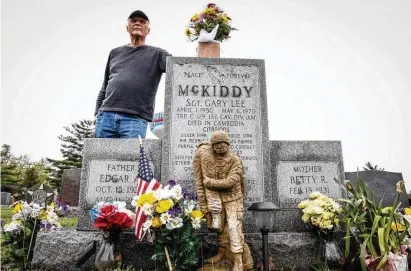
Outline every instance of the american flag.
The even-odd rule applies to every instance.
[[[160,182],[155,179],[152,171],[149,165],[147,157],[145,153],[144,148],[142,144],[141,137],[140,140],[140,153],[139,166],[137,180],[137,195],[140,196],[145,193],[155,190],[160,187]],[[142,240],[144,233],[142,225],[146,221],[146,217],[143,212],[142,208],[136,207],[136,219],[135,234],[138,240]]]

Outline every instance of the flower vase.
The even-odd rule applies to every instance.
[[[95,265],[98,270],[101,271],[109,270],[118,268],[122,264],[121,243],[121,230],[114,231],[102,232],[103,236],[103,241],[97,253],[95,261]]]
[[[319,249],[320,257],[318,258],[323,258],[325,263],[329,266],[340,266],[342,263],[342,254],[338,246],[335,235],[335,231],[331,231],[329,230],[325,231],[321,231],[317,228],[317,234],[319,237],[320,244]]]
[[[220,58],[220,43],[218,42],[199,42],[198,45],[198,57],[209,58]]]

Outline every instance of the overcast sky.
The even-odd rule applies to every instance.
[[[402,172],[408,188],[411,189],[411,168],[410,164],[411,142],[411,0],[402,0],[294,1],[290,0],[276,1],[267,0],[215,2],[232,16],[234,26],[240,30],[232,33],[232,40],[222,43],[222,57],[265,59],[266,70],[270,140],[342,140],[345,171],[354,171],[368,161],[394,172]],[[148,0],[144,1],[80,0],[1,0],[1,143],[10,144],[15,155],[28,154],[35,160],[45,157],[60,158],[60,142],[57,137],[64,132],[63,127],[81,119],[92,119],[97,95],[102,83],[105,65],[110,49],[129,42],[125,27],[127,15],[140,8],[150,17],[151,31],[146,44],[161,47],[176,56],[196,56],[196,44],[186,42],[184,29],[193,14],[200,11],[207,1],[184,1]],[[156,99],[156,112],[163,111],[164,97],[164,75]]]

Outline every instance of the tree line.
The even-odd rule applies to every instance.
[[[60,189],[62,173],[64,169],[81,168],[83,153],[84,139],[94,137],[94,128],[93,121],[87,120],[80,120],[63,129],[67,132],[57,137],[62,141],[60,151],[63,159],[43,158],[38,161],[33,161],[27,154],[17,155],[13,153],[11,144],[2,144],[1,155],[1,191],[10,192],[16,200],[21,198],[25,190],[37,184],[46,184],[56,189]]]

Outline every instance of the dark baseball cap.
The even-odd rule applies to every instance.
[[[132,12],[128,18],[129,19],[136,17],[140,17],[145,19],[145,20],[149,21],[149,19],[146,14],[142,11],[141,10],[137,10],[133,12]]]

